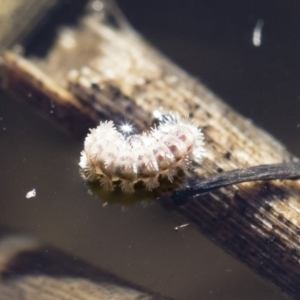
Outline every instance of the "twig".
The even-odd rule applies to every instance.
[[[175,203],[180,205],[184,204],[191,198],[196,196],[205,194],[226,186],[240,183],[253,181],[264,180],[281,180],[285,179],[296,180],[300,179],[300,162],[294,162],[296,163],[290,162],[292,163],[271,164],[267,165],[261,165],[243,169],[238,169],[231,171],[219,173],[204,179],[200,180],[191,187],[185,189],[181,189],[177,190],[172,193],[172,197]]]
[[[9,93],[33,104],[57,120],[64,126],[82,134],[87,133],[89,127],[101,120],[133,120],[139,129],[148,128],[151,118],[151,113],[162,106],[165,110],[176,111],[182,116],[191,115],[204,130],[206,145],[206,158],[200,168],[195,169],[195,179],[199,179],[205,174],[214,173],[221,169],[245,168],[261,164],[273,164],[279,161],[290,161],[293,157],[281,144],[246,120],[229,107],[204,86],[177,67],[156,51],[133,30],[115,15],[107,1],[103,0],[102,10],[87,13],[78,25],[58,32],[57,39],[44,58],[28,58],[9,53],[4,57],[3,68],[3,85]],[[196,225],[197,229],[255,271],[271,281],[293,297],[299,298],[300,290],[300,243],[299,239],[300,227],[300,184],[296,182],[272,182],[265,184],[257,182],[236,186],[231,186],[190,200],[185,206],[175,206],[170,196],[160,203],[170,209],[176,211],[182,222]],[[190,198],[189,193],[182,196]],[[234,183],[227,178],[227,183]],[[192,195],[198,194],[198,190]]]

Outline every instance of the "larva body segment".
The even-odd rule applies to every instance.
[[[81,154],[79,165],[81,167],[83,176],[86,180],[93,181],[99,180],[101,185],[110,190],[114,189],[114,181],[121,181],[120,186],[124,192],[134,192],[134,184],[139,181],[143,182],[147,190],[151,190],[159,186],[158,180],[159,176],[166,176],[171,182],[179,169],[185,171],[189,168],[191,161],[195,161],[199,162],[202,158],[204,151],[203,135],[200,129],[196,126],[194,121],[189,119],[181,119],[178,115],[168,114],[160,121],[159,125],[151,128],[149,132],[140,134],[136,134],[126,137],[116,129],[112,121],[101,122],[97,128],[91,130],[87,136],[84,143],[84,149]]]

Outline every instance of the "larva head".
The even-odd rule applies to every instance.
[[[200,129],[192,124],[189,124],[188,128],[190,133],[191,133],[191,137],[193,137],[192,148],[188,155],[190,160],[193,160],[197,162],[201,161],[205,152],[204,145],[204,138],[203,134]]]
[[[186,157],[190,160],[194,160],[199,162],[202,158],[204,153],[204,139],[203,135],[201,131],[195,123],[195,121],[190,119],[182,119],[184,120],[177,119],[178,122],[177,127],[174,123],[169,131],[172,135],[177,137],[186,147]]]
[[[198,131],[195,132],[188,127],[181,127],[177,132],[177,138],[185,145],[186,149],[186,153],[188,153],[192,152],[196,144],[198,137]]]

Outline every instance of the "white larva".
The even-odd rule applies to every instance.
[[[159,186],[158,176],[167,176],[171,183],[179,168],[185,172],[189,167],[192,161],[200,162],[204,152],[203,134],[192,119],[187,118],[181,119],[178,114],[168,114],[164,115],[158,126],[154,126],[147,132],[126,136],[117,130],[112,121],[101,122],[97,128],[91,129],[84,142],[84,149],[81,153],[79,165],[81,167],[84,178],[89,181],[94,181],[99,180],[101,185],[109,190],[114,190],[114,181],[120,181],[122,190],[130,193],[134,192],[134,184],[139,181],[143,182],[147,190],[151,190]]]

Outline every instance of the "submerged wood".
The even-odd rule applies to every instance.
[[[88,264],[73,256],[62,252],[42,243],[30,237],[19,234],[7,232],[4,228],[0,227],[0,290],[1,300],[11,300],[18,299],[27,300],[50,299],[62,300],[67,299],[78,299],[87,300],[94,299],[109,300],[113,299],[128,300],[167,300],[167,298],[154,294],[117,277],[107,272]]]
[[[180,69],[159,53],[131,28],[110,1],[101,1],[104,5],[99,11],[91,8],[75,27],[61,29],[55,42],[45,58],[24,57],[12,52],[7,52],[4,57],[3,70],[3,86],[10,93],[25,101],[32,102],[51,117],[60,121],[64,127],[82,135],[99,120],[132,120],[140,131],[149,127],[152,112],[162,107],[166,110],[175,111],[182,115],[189,115],[196,119],[204,131],[207,151],[202,164],[195,166],[194,180],[225,170],[296,160],[280,143],[237,113],[199,82]],[[192,223],[203,233],[228,252],[261,275],[295,298],[300,298],[300,244],[299,240],[300,228],[300,182],[271,181],[269,182],[251,182],[227,187],[193,199],[183,206],[175,206],[168,194],[164,195],[158,200],[167,209],[175,211],[184,223]]]

